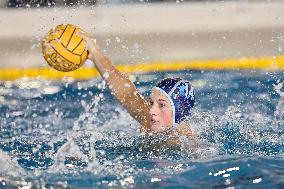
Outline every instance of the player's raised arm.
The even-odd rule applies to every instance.
[[[149,124],[149,118],[148,120],[149,112],[150,107],[148,103],[143,97],[137,90],[134,84],[122,73],[115,68],[112,64],[109,58],[100,50],[91,34],[85,32],[81,32],[80,34],[86,42],[86,45],[90,54],[90,59],[94,62],[95,66],[100,74],[105,80],[109,86],[111,92],[122,104],[130,114],[133,117],[139,122],[140,122],[142,126],[143,131],[148,130]]]

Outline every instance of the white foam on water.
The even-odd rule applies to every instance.
[[[0,150],[0,159],[1,171],[0,175],[11,177],[22,178],[26,176],[27,174],[27,173],[18,163],[15,159],[13,159],[7,154]]]
[[[140,124],[131,117],[129,113],[125,110],[119,107],[115,108],[115,110],[118,114],[118,116],[110,120],[98,128],[98,130],[102,132],[105,131],[114,131],[118,130],[120,131],[124,131],[130,134],[131,133],[136,134],[137,136],[140,126]]]
[[[138,123],[133,119],[130,116],[126,111],[119,108],[114,109],[119,114],[104,124],[99,126],[94,124],[98,119],[100,119],[97,115],[100,100],[103,98],[103,95],[96,95],[91,103],[88,103],[82,100],[81,103],[84,109],[84,110],[79,117],[74,123],[72,130],[67,131],[67,141],[56,153],[54,159],[54,164],[47,171],[51,173],[68,172],[72,171],[72,165],[65,165],[64,162],[68,156],[71,157],[75,157],[87,163],[87,167],[83,168],[85,172],[86,171],[90,171],[94,174],[103,174],[116,175],[122,177],[129,175],[129,166],[125,166],[123,163],[124,158],[120,156],[110,161],[104,161],[103,164],[98,162],[96,158],[96,152],[94,149],[94,145],[96,141],[101,140],[111,141],[115,145],[131,146],[134,139],[127,134],[133,135],[137,135],[139,128]],[[78,145],[75,141],[83,137],[86,136],[83,140],[91,145],[89,151],[88,149],[88,154],[84,154],[80,149]],[[116,132],[114,132],[120,130],[120,134]],[[127,138],[123,141],[122,138]]]
[[[270,145],[283,145],[283,141],[284,139],[283,135],[279,135],[280,130],[279,125],[283,125],[283,119],[275,119],[275,117],[255,112],[243,112],[242,109],[236,106],[229,106],[225,112],[221,115],[215,115],[211,112],[205,112],[197,109],[193,111],[192,117],[190,120],[190,124],[198,140],[207,143],[209,139],[211,145],[213,143],[213,152],[215,148],[222,151],[225,147],[223,145],[224,141],[231,141],[236,143],[233,149],[235,153],[254,153],[258,155],[266,155],[270,153],[268,148],[265,152],[263,148],[258,148],[258,146],[263,146],[263,143],[267,143]],[[279,155],[283,154],[283,152],[274,152]],[[282,86],[276,86],[280,88],[277,89],[282,88]],[[277,108],[279,113],[279,106],[278,108]],[[232,131],[232,137],[230,134]],[[254,150],[253,152],[249,150]],[[270,154],[273,155],[273,152]],[[212,150],[212,148],[208,150]]]
[[[72,165],[65,165],[66,156],[67,157],[73,157],[80,160],[81,161],[88,162],[88,160],[87,156],[83,154],[74,140],[68,140],[57,152],[55,155],[54,160],[54,164],[47,170],[51,173],[54,172],[56,173],[69,172],[69,168],[71,168],[74,166]]]
[[[89,164],[88,165],[86,170],[94,170],[99,171],[99,164],[95,158],[96,154],[92,146],[89,152],[87,155],[82,152],[79,147],[76,143],[76,139],[86,135],[90,135],[92,136],[92,132],[95,132],[96,126],[92,123],[98,118],[95,116],[98,111],[98,104],[103,96],[100,95],[95,96],[93,101],[89,104],[83,100],[81,101],[82,107],[83,105],[84,110],[79,117],[74,123],[72,130],[68,130],[66,136],[67,134],[67,142],[56,152],[54,160],[54,164],[47,171],[51,173],[65,172],[69,172],[71,168],[77,168],[71,164],[65,164],[66,157],[72,157]],[[94,135],[91,139],[95,142]]]
[[[283,117],[284,115],[284,92],[280,90],[283,89],[283,82],[279,82],[279,83],[274,85],[274,89],[276,93],[277,92],[280,96],[280,98],[277,104],[276,109],[274,115],[275,113],[275,116]]]

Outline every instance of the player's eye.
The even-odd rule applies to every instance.
[[[162,108],[166,107],[165,106],[165,104],[163,103],[159,103],[159,107]]]

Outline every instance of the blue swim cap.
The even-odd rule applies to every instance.
[[[182,121],[186,119],[190,116],[190,111],[193,106],[194,106],[195,98],[195,92],[193,88],[189,82],[180,78],[166,78],[157,83],[155,87],[152,89],[156,89],[160,91],[165,95],[166,95],[170,102],[173,110],[173,125],[178,124]]]

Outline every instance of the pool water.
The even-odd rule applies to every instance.
[[[196,90],[196,104],[189,122],[195,134],[193,140],[183,140],[182,146],[162,146],[163,142],[168,140],[168,136],[158,135],[147,137],[139,134],[139,125],[110,94],[104,81],[99,78],[85,81],[75,81],[69,78],[59,82],[24,78],[11,82],[0,82],[0,161],[1,165],[0,176],[0,188],[153,188],[284,188],[284,161],[283,157],[284,141],[284,111],[283,72],[247,71],[181,71],[143,74],[130,77],[135,83],[139,91],[146,96],[158,80],[167,77],[180,77],[190,80]]]

